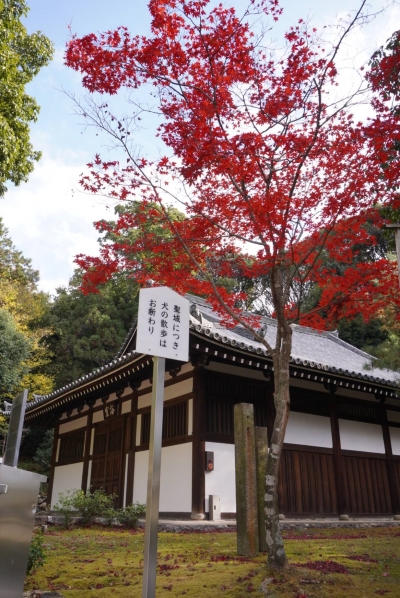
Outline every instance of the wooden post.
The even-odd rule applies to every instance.
[[[268,455],[268,431],[266,427],[255,427],[255,442],[256,464],[257,488],[257,499],[258,521],[259,550],[267,553],[268,547],[266,540],[265,513],[265,486],[266,466]]]
[[[344,520],[348,519],[348,508],[343,466],[343,460],[341,447],[339,425],[337,409],[337,403],[335,395],[336,389],[336,385],[329,385],[328,390],[330,391],[329,400],[329,406],[333,451],[334,473],[335,480],[339,517]]]
[[[47,504],[50,505],[52,504],[52,494],[54,478],[54,474],[56,462],[57,451],[59,435],[60,420],[61,414],[59,414],[54,430],[54,434],[53,443],[51,463],[50,468],[49,481],[47,495]]]
[[[135,466],[136,444],[137,411],[138,399],[138,389],[141,383],[140,381],[130,382],[130,385],[133,391],[133,396],[131,402],[131,412],[128,419],[129,437],[127,440],[127,460],[128,458],[127,477],[126,505],[129,505],[133,503],[134,472]]]
[[[252,404],[242,403],[234,405],[235,464],[236,482],[236,510],[237,532],[237,550],[239,555],[251,557],[257,555],[259,551],[258,515],[257,502],[257,488],[254,419],[254,409]]]
[[[205,438],[206,418],[205,414],[206,408],[204,382],[204,366],[206,362],[199,360],[193,361],[194,365],[193,382],[193,430],[192,453],[192,513],[191,518],[197,520],[201,520],[205,519]]]
[[[88,489],[88,474],[90,455],[90,449],[92,432],[93,414],[93,408],[95,401],[94,400],[90,401],[85,402],[89,407],[89,411],[87,417],[86,433],[84,451],[84,457],[81,486],[82,490],[86,493]]]
[[[399,518],[400,512],[400,495],[399,481],[397,478],[396,466],[393,460],[393,456],[392,449],[389,426],[387,418],[386,407],[385,409],[384,401],[380,401],[380,410],[382,430],[385,450],[387,472],[389,488],[393,512],[396,518]]]

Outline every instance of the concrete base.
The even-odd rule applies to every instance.
[[[400,514],[396,514],[393,519],[396,521],[400,521]]]
[[[342,521],[349,521],[350,518],[349,515],[345,514],[341,514],[339,517],[339,520]]]
[[[203,513],[192,513],[191,515],[191,519],[197,521],[201,521],[206,519],[206,515]]]

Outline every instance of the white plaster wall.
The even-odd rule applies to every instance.
[[[139,409],[150,406],[151,404],[151,393],[149,393],[138,397],[138,407]]]
[[[140,451],[135,454],[134,482],[133,495],[133,502],[138,502],[142,504],[146,504],[147,498],[147,475],[148,469],[149,451]]]
[[[91,485],[91,480],[92,464],[92,460],[90,460],[88,464],[88,472],[87,485],[87,489],[90,489]]]
[[[188,402],[188,435],[193,435],[193,399],[190,399]]]
[[[400,423],[400,412],[396,411],[389,411],[388,409],[387,413],[387,417],[389,422],[393,422]]]
[[[131,405],[132,401],[130,400],[126,400],[128,401],[123,402],[121,408],[121,414],[129,413],[131,410]]]
[[[141,427],[141,421],[142,417],[140,413],[137,417],[136,434],[136,446],[139,446],[141,438],[140,439]]]
[[[60,493],[66,492],[68,490],[73,490],[81,488],[83,468],[83,462],[55,467],[54,473],[53,490],[52,489],[51,505],[53,506],[58,502]]]
[[[381,454],[385,452],[382,429],[380,425],[339,419],[339,426],[341,446],[342,450],[351,450],[364,452],[377,453]]]
[[[193,378],[189,378],[189,379],[178,382],[169,386],[164,388],[164,401],[179,397],[192,392],[193,390]],[[139,409],[150,406],[151,402],[151,391],[149,393],[138,398],[138,407]]]
[[[104,415],[103,410],[100,410],[93,413],[93,423],[97,423],[103,421],[104,419]]]
[[[214,471],[209,472],[205,472],[205,511],[209,512],[209,495],[216,495],[220,496],[221,512],[236,512],[235,464],[235,449],[233,444],[229,444],[206,442],[205,451],[214,451]]]
[[[76,430],[77,429],[84,427],[87,425],[87,416],[62,424],[60,424],[59,432],[60,434]]]
[[[389,427],[390,433],[390,435],[392,447],[392,451],[393,455],[400,455],[400,428]]]
[[[328,448],[333,448],[330,422],[330,418],[322,416],[294,412],[290,412],[285,438],[286,443],[312,446]]]
[[[191,504],[192,488],[192,444],[191,442],[162,448],[161,465],[160,496],[160,511],[169,512],[191,512],[192,508]],[[135,467],[133,501],[135,502],[146,503],[147,494],[148,461],[149,455],[149,451],[141,451],[135,454]]]

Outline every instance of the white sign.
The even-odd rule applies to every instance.
[[[155,287],[140,290],[136,347],[137,352],[186,362],[189,358],[189,301],[168,287]]]

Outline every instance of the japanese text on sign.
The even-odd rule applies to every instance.
[[[140,290],[137,344],[137,351],[150,354],[175,358],[183,361],[188,359],[188,335],[189,313],[189,302],[185,299],[170,289],[162,287]]]

